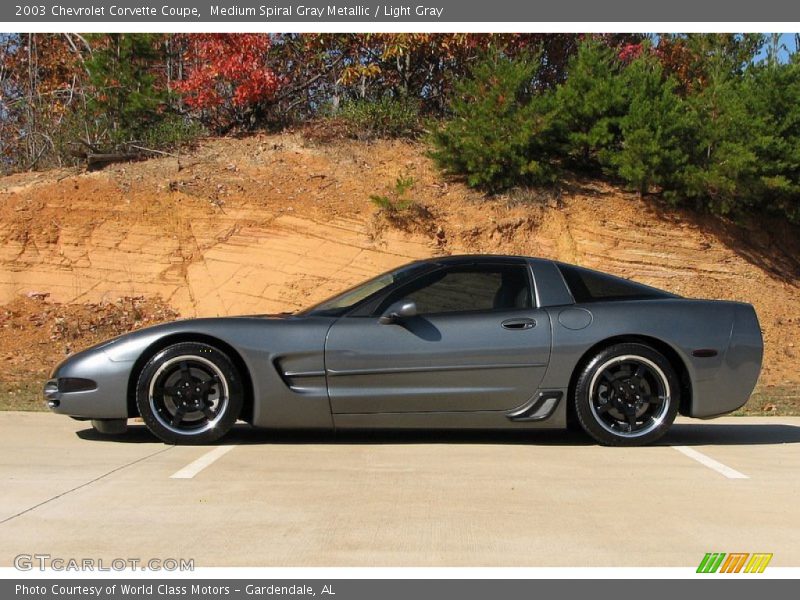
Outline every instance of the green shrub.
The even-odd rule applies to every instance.
[[[580,168],[595,168],[599,164],[606,164],[619,140],[620,119],[625,115],[626,107],[625,89],[620,74],[623,67],[614,49],[595,40],[590,39],[581,44],[576,55],[569,62],[567,80],[556,89],[555,100],[554,128],[563,146],[559,152]]]
[[[758,192],[760,204],[771,210],[781,212],[794,222],[800,222],[800,62],[795,60],[783,65],[775,64],[753,67],[747,73],[743,87],[743,95],[747,99],[748,111],[751,115],[758,115],[761,122],[758,135],[754,137],[752,146],[758,158],[759,172]]]
[[[198,138],[208,134],[206,129],[197,121],[176,115],[171,115],[151,125],[143,132],[141,140],[142,145],[148,148],[160,150],[168,150],[177,148],[193,142]]]
[[[534,97],[534,87],[541,63],[538,57],[528,56],[512,59],[497,53],[483,57],[471,70],[470,77],[457,84],[449,107],[452,117],[431,134],[433,149],[430,154],[440,168],[449,173],[465,176],[468,185],[491,191],[497,191],[521,184],[539,184],[553,181],[555,171],[547,153],[549,144],[548,133],[550,107],[547,96]]]
[[[619,145],[606,150],[606,160],[612,167],[616,175],[642,194],[650,192],[655,187],[672,194],[681,187],[681,179],[689,159],[687,147],[690,143],[692,128],[685,104],[676,92],[676,83],[674,79],[665,77],[660,63],[651,56],[643,55],[626,67],[621,76],[625,96],[626,112],[618,121],[620,140]]]
[[[344,102],[333,116],[338,119],[346,125],[346,132],[349,137],[361,139],[412,137],[418,132],[420,121],[419,107],[417,102],[409,99],[397,99],[389,97],[384,97],[378,100],[352,100]]]
[[[692,199],[712,212],[723,215],[740,211],[753,204],[759,181],[760,166],[754,142],[763,126],[760,116],[750,113],[740,79],[725,78],[718,81],[712,81],[699,93],[690,97],[688,101],[693,128],[692,150],[690,154],[690,160],[678,190],[679,195]]]
[[[414,186],[415,182],[414,178],[409,175],[405,176],[399,175],[392,189],[387,195],[382,195],[374,194],[369,196],[371,202],[377,206],[382,210],[390,217],[394,217],[400,213],[408,211],[417,206],[417,202],[407,195]]]

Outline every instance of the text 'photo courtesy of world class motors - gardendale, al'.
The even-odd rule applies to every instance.
[[[0,33],[0,418],[10,501],[1,514],[0,565],[37,564],[37,552],[66,562],[92,547],[92,560],[183,561],[199,566],[669,566],[712,568],[720,554],[751,553],[765,569],[800,564],[800,542],[786,523],[795,508],[800,384],[800,36],[786,33],[95,33]],[[611,517],[632,496],[658,509],[658,548],[649,536],[619,535],[631,522]],[[132,518],[139,524],[122,542],[107,534],[109,527]],[[743,511],[759,511],[758,528],[736,529]],[[513,527],[497,527],[500,506],[517,520]]]

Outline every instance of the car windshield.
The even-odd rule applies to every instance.
[[[380,275],[299,313],[307,315],[329,315],[334,316],[342,314],[362,301],[396,284],[409,279],[429,269],[430,265],[426,263],[415,263]]]

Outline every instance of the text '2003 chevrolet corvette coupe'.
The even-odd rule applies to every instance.
[[[317,429],[422,428],[496,429],[561,428],[574,421],[601,444],[636,445],[655,441],[667,431],[678,413],[703,419],[734,411],[747,401],[759,376],[763,346],[758,320],[751,304],[689,299],[606,274],[545,259],[504,256],[460,256],[419,261],[384,274],[305,311],[292,315],[188,319],[139,330],[73,355],[57,366],[44,391],[52,411],[91,421],[100,432],[124,432],[127,419],[140,415],[153,434],[168,443],[208,443],[223,437],[239,419],[260,427]]]

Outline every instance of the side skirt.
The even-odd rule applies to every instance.
[[[433,429],[492,430],[505,429],[509,430],[532,429],[562,429],[566,427],[566,402],[560,401],[553,406],[549,415],[538,419],[529,419],[513,420],[507,411],[441,412],[375,413],[333,414],[335,429]]]

